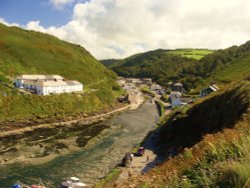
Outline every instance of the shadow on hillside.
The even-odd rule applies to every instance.
[[[214,96],[195,106],[189,110],[187,114],[184,114],[180,112],[177,112],[170,117],[166,123],[155,131],[148,135],[148,137],[143,145],[147,149],[153,151],[157,156],[155,160],[148,163],[142,171],[142,174],[146,172],[154,166],[159,164],[165,160],[170,156],[174,156],[183,151],[183,148],[190,147],[194,145],[198,142],[202,140],[203,136],[207,134],[212,134],[221,131],[225,128],[233,128],[236,123],[242,118],[242,116],[248,109],[250,104],[249,85],[241,85],[219,95]]]
[[[174,148],[183,147],[190,147],[200,141],[205,134],[212,134],[221,131],[225,128],[233,128],[237,121],[239,121],[244,113],[246,112],[249,105],[250,98],[249,93],[249,88],[244,88],[243,90],[241,86],[230,90],[222,94],[214,96],[207,100],[195,106],[189,110],[187,114],[183,114],[179,112],[177,112],[167,121],[165,125],[161,127],[159,131],[160,135],[158,144],[166,147],[163,148],[176,147]]]
[[[158,129],[150,133],[145,140],[145,142],[141,145],[147,150],[149,150],[153,152],[156,156],[156,158],[152,160],[152,158],[149,158],[151,157],[146,155],[142,157],[146,158],[145,159],[146,166],[142,169],[141,173],[143,174],[145,173],[154,167],[160,164],[168,158],[168,156],[167,152],[161,150],[157,143],[157,141],[159,138],[159,133],[158,135],[159,127]],[[148,156],[148,161],[146,160]]]

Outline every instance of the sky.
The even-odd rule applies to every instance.
[[[25,29],[37,31],[54,35],[63,40],[78,44],[84,47],[98,59],[117,58],[123,58],[138,53],[158,49],[195,48],[202,48],[219,49],[244,43],[250,39],[250,0],[0,0],[0,22],[10,26],[17,26]]]

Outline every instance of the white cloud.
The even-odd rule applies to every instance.
[[[0,23],[1,23],[8,26],[15,26],[19,27],[21,26],[17,23],[8,23],[5,19],[0,17]]]
[[[63,9],[64,6],[68,4],[72,3],[76,0],[50,0],[50,2],[55,8],[59,9]]]
[[[27,23],[26,28],[26,29],[31,30],[42,32],[44,32],[45,34],[46,30],[46,29],[40,25],[40,21],[38,20],[36,21],[31,21]]]
[[[155,0],[142,0],[138,1],[132,0],[93,0],[83,3],[78,3],[74,6],[72,20],[68,23],[60,27],[53,27],[45,28],[40,25],[39,21],[32,21],[27,24],[26,28],[48,33],[55,35],[62,39],[72,42],[80,44],[89,50],[93,55],[99,59],[106,58],[118,58],[125,57],[140,52],[160,48],[168,49],[189,47],[198,48],[223,48],[242,43],[250,39],[250,1],[248,0]]]

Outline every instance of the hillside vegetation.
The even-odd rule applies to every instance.
[[[179,74],[184,67],[188,67],[195,64],[196,62],[195,60],[184,57],[170,53],[166,50],[155,50],[157,51],[152,51],[140,54],[135,55],[127,58],[123,60],[115,60],[103,61],[104,65],[105,64],[119,75],[126,77],[150,77],[162,85],[166,85],[168,80],[176,80],[179,78]]]
[[[77,113],[92,113],[108,107],[114,103],[117,96],[121,92],[115,81],[116,75],[111,71],[107,69],[99,62],[87,51],[83,48],[77,45],[62,41],[55,37],[37,32],[24,30],[16,27],[10,27],[0,24],[0,81],[10,87],[0,84],[0,122],[33,119],[38,119],[52,117],[63,117]],[[77,80],[84,83],[85,93],[79,94],[68,94],[49,96],[44,97],[33,95],[24,95],[15,90],[11,89],[13,79],[20,74],[58,74],[68,79]]]
[[[174,187],[214,187],[241,188],[245,185],[249,186],[250,182],[248,182],[250,175],[250,131],[249,127],[250,123],[250,75],[243,80],[237,83],[233,83],[227,86],[224,90],[198,102],[187,112],[175,112],[167,119],[165,124],[160,127],[158,140],[158,144],[162,151],[167,153],[170,148],[186,148],[183,150],[179,150],[175,156],[168,159],[162,164],[154,168],[147,174],[137,177],[132,178],[127,182],[117,187]]]
[[[8,27],[0,24],[0,65],[1,67],[0,74],[5,75],[9,77],[13,77],[20,74],[58,74],[68,79],[76,79],[86,85],[95,83],[106,77],[109,77],[113,74],[103,66],[86,50],[78,45],[76,45],[60,40],[53,36],[36,32],[24,30],[16,27]]]
[[[235,46],[222,50],[215,51],[203,50],[190,50],[186,49],[170,51],[166,50],[159,50],[138,54],[122,60],[110,60],[102,61],[103,64],[115,71],[118,75],[130,77],[151,77],[155,81],[165,86],[170,81],[178,81],[182,82],[187,90],[196,89],[195,92],[199,89],[208,85],[212,82],[218,82],[219,85],[224,85],[238,79],[240,79],[250,71],[250,41],[240,46]],[[196,54],[199,54],[199,57],[191,57]]]

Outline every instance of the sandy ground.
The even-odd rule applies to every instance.
[[[145,173],[149,170],[162,162],[165,157],[160,154],[157,150],[157,145],[155,145],[155,140],[157,136],[155,133],[152,133],[147,139],[143,145],[144,149],[145,147],[145,152],[143,156],[138,157],[134,156],[132,161],[131,164],[126,167],[125,166],[119,176],[115,182],[115,184],[119,184],[129,179],[129,177],[134,176]]]
[[[144,155],[139,157],[133,157],[133,161],[131,163],[128,167],[124,168],[119,176],[116,181],[116,183],[120,183],[127,180],[129,177],[145,173],[146,172],[154,166],[152,162],[156,159],[156,156],[153,151],[149,150],[146,149]]]

